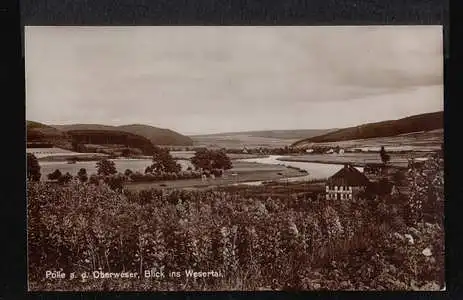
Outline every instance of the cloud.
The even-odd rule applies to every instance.
[[[123,122],[138,123],[142,122],[183,131],[193,130],[211,130],[215,125],[217,131],[245,126],[250,128],[299,126],[319,127],[328,120],[307,117],[314,113],[328,113],[320,108],[335,104],[340,110],[352,107],[350,119],[365,120],[364,109],[374,110],[374,105],[365,106],[363,101],[378,102],[397,97],[408,103],[413,103],[429,108],[442,101],[441,97],[421,95],[421,103],[412,98],[415,90],[435,86],[442,86],[442,39],[440,26],[294,27],[265,27],[26,27],[27,116],[39,121],[108,123]],[[346,122],[333,117],[329,127],[337,127]],[[398,109],[386,110],[391,117],[399,114]],[[391,100],[389,105],[401,106]],[[401,105],[409,112],[408,104]]]

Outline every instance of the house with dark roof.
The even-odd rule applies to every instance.
[[[365,191],[367,187],[370,183],[369,179],[360,171],[351,165],[346,163],[343,168],[333,175],[328,179],[325,186],[326,192],[326,199],[329,200],[341,199],[339,200],[348,199],[352,199],[358,192]]]

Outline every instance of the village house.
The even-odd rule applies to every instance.
[[[350,164],[346,164],[343,168],[328,179],[325,186],[326,192],[326,200],[337,200],[352,199],[360,192],[365,191],[370,182],[368,178],[361,172]]]

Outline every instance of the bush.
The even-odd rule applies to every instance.
[[[410,197],[408,203],[408,207],[411,219],[410,222],[417,222],[423,220],[437,222],[442,222],[442,217],[444,209],[444,163],[438,154],[434,154],[420,166],[413,164],[409,165],[409,170],[407,174],[407,179],[410,190]]]
[[[125,179],[124,175],[120,174],[116,174],[111,176],[105,177],[105,182],[110,188],[111,189],[118,192],[122,192]]]
[[[124,173],[125,176],[130,177],[133,173],[133,171],[129,169],[126,169]]]
[[[40,173],[41,168],[39,164],[38,160],[35,155],[31,153],[27,153],[27,179],[30,181],[39,181],[41,177],[41,171]]]
[[[89,179],[88,178],[87,172],[85,168],[81,168],[78,172],[77,176],[80,182],[85,182]]]
[[[201,178],[201,173],[196,171],[181,171],[183,172],[175,173],[163,173],[151,174],[153,173],[141,174],[140,172],[136,172],[130,175],[130,180],[134,182],[149,182],[160,181],[173,180],[190,179]]]
[[[66,184],[70,183],[73,177],[69,172],[68,172],[63,175],[59,177],[58,182],[61,184]]]
[[[58,169],[55,170],[55,171],[47,175],[48,179],[51,180],[59,180],[61,178],[62,174],[60,170]]]
[[[100,177],[98,175],[94,174],[92,174],[89,179],[89,183],[95,185],[99,185],[100,179]]]

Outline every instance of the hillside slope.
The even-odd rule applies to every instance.
[[[337,129],[297,129],[295,130],[269,130],[255,131],[233,132],[199,135],[195,135],[189,136],[194,140],[195,145],[215,147],[238,148],[245,146],[248,147],[281,147],[288,146],[292,143],[300,139],[325,134]]]
[[[147,125],[137,124],[132,124],[130,125],[126,125],[118,126],[117,128],[124,131],[143,136],[150,140],[154,145],[169,145],[188,146],[193,145],[193,140],[186,136],[180,134],[172,130],[168,129],[159,128]]]
[[[119,130],[84,130],[70,130],[66,132],[72,139],[72,143],[76,145],[88,144],[97,145],[123,145],[130,148],[136,148],[142,150],[143,154],[147,155],[151,155],[154,151],[154,147],[150,140],[142,136],[127,132]]]
[[[142,136],[148,139],[155,145],[177,145],[188,146],[193,144],[193,142],[190,138],[168,129],[164,129],[151,126],[147,125],[138,124],[115,126],[96,124],[73,124],[69,125],[51,125],[56,128],[64,131],[79,130],[93,130],[116,131],[121,131],[130,133]]]
[[[298,139],[311,137],[325,134],[336,130],[338,129],[296,129],[294,130],[269,130],[253,131],[233,132],[229,132],[210,134],[199,135],[195,135],[189,136],[194,139],[197,138],[211,137],[232,136],[243,136],[264,138],[285,139]]]
[[[391,120],[365,124],[353,127],[346,128],[318,136],[310,137],[300,140],[292,144],[293,147],[303,146],[309,143],[322,143],[374,138],[383,137],[388,137],[415,132],[425,131],[429,131],[443,128],[443,111],[438,112],[429,113],[412,116],[396,120]]]
[[[69,149],[71,148],[70,136],[66,134],[66,133],[51,126],[46,125],[42,123],[26,120],[26,126],[27,130],[26,139],[28,144],[34,144],[47,143],[55,145],[62,148]]]

